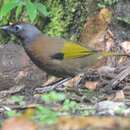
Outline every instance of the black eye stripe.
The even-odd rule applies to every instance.
[[[17,26],[15,26],[15,29],[18,30],[20,28]]]

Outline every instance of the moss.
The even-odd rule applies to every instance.
[[[64,0],[64,8],[65,16],[64,14],[65,23],[67,24],[66,33],[65,32],[66,37],[67,37],[73,40],[77,40],[79,37],[79,35],[82,29],[84,23],[85,23],[87,16],[88,12],[87,14],[87,7],[86,9],[87,5],[85,8],[85,1],[72,0],[66,1],[68,0]]]
[[[63,8],[61,4],[60,0],[49,0],[45,3],[46,5],[47,7],[48,5],[48,9],[50,12],[50,23],[45,27],[45,31],[50,35],[56,36],[60,36],[64,33],[65,27],[65,25],[63,19],[62,20],[64,13]]]
[[[76,0],[47,0],[45,3],[45,4],[50,12],[50,22],[45,26],[44,31],[50,35],[56,36],[60,36],[73,40],[77,41],[79,37],[81,31],[86,20],[88,13],[88,6],[92,1],[88,0],[88,2],[85,0],[80,0],[82,1]]]
[[[98,8],[104,8],[111,7],[118,3],[119,0],[100,0],[97,4]]]

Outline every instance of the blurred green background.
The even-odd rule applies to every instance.
[[[90,11],[89,9],[92,5],[91,4],[93,0],[45,0],[1,0],[0,3],[0,25],[3,25],[16,22],[28,22],[33,24],[37,26],[45,33],[52,36],[58,36],[70,39],[76,41],[79,39],[80,34],[81,30],[82,32],[83,26]]]

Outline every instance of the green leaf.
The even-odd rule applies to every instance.
[[[0,13],[1,16],[6,16],[11,10],[17,6],[17,3],[15,2],[9,2],[3,5],[1,10]]]
[[[46,94],[42,95],[42,97],[41,97],[43,101],[48,102],[46,103],[54,102],[63,101],[65,99],[65,95],[62,93],[58,93],[54,91],[50,92]]]
[[[37,15],[37,9],[35,5],[36,4],[32,4],[34,3],[28,1],[26,5],[27,13],[29,17],[29,18],[31,21],[32,23],[34,21]]]
[[[61,108],[65,111],[68,111],[72,109],[76,109],[78,106],[78,105],[75,101],[71,101],[68,99],[66,99],[63,104],[63,108]]]
[[[14,110],[9,110],[11,111],[7,111],[4,113],[8,116],[6,117],[13,117],[17,115],[17,112]]]
[[[11,100],[17,102],[22,102],[24,100],[24,96],[13,96],[12,95]]]
[[[116,19],[119,21],[126,23],[126,24],[130,24],[130,18],[124,17],[117,17]]]
[[[22,5],[19,5],[16,10],[16,17],[17,19],[20,15],[22,11]]]
[[[18,104],[22,106],[25,105],[24,96],[13,96],[12,95],[11,100]]]
[[[49,12],[47,10],[46,6],[42,5],[44,4],[39,3],[35,3],[36,6],[39,12],[45,16],[49,16]]]
[[[46,108],[42,106],[38,105],[40,106],[37,106],[36,115],[35,114],[35,119],[43,123],[47,124],[51,124],[55,123],[58,117],[59,113],[50,109],[51,108]]]

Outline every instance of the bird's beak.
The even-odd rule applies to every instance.
[[[4,26],[0,27],[1,30],[8,31],[10,27],[11,26]]]
[[[0,27],[0,30],[2,30],[6,32],[9,32],[10,30],[10,26],[2,26],[4,27]]]

